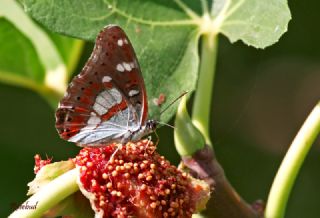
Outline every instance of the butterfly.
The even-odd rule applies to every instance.
[[[108,25],[101,30],[96,39],[95,46],[91,55],[81,72],[73,78],[67,89],[65,95],[61,100],[55,115],[56,119],[55,125],[60,137],[68,141],[76,143],[80,146],[99,146],[114,143],[125,143],[129,141],[136,141],[155,130],[157,126],[157,121],[148,118],[148,105],[145,84],[143,79],[138,61],[133,48],[126,34],[119,26],[113,25]]]

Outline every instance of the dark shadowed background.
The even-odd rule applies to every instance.
[[[318,25],[320,18],[320,1],[313,0],[308,2],[298,1],[289,2],[293,18],[289,25],[289,30],[278,43],[264,50],[257,50],[240,42],[231,45],[225,37],[220,37],[217,76],[214,91],[212,126],[213,140],[217,156],[225,170],[227,176],[236,189],[247,201],[252,202],[258,199],[266,200],[273,178],[285,152],[307,115],[320,98],[320,29]],[[52,157],[56,162],[76,155],[80,149],[71,143],[67,143],[60,139],[54,127],[54,112],[40,96],[28,90],[0,84],[0,144],[1,148],[0,159],[1,172],[0,189],[0,217],[6,217],[13,209],[13,205],[22,203],[26,199],[27,183],[33,179],[34,155],[38,153],[45,157]],[[319,140],[311,150],[300,173],[290,199],[286,217],[305,218],[319,217],[320,183],[320,145]],[[174,149],[172,128],[163,127],[157,132],[160,136],[159,151],[174,163],[179,163],[179,158]],[[82,63],[87,59],[92,49],[93,44],[88,44],[82,58]]]

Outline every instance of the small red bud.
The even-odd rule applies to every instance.
[[[42,160],[40,155],[38,154],[37,153],[34,157],[35,161],[34,172],[36,175],[42,167],[51,163],[52,159],[53,158],[48,158],[48,156],[46,160]]]

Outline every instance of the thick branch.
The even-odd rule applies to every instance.
[[[206,146],[205,148],[197,152],[191,157],[184,157],[183,162],[191,171],[191,173],[194,177],[199,178],[204,180],[210,184],[212,190],[211,199],[207,205],[207,210],[203,212],[207,217],[222,218],[253,218],[262,217],[263,210],[261,204],[255,204],[254,207],[246,203],[238,194],[231,185],[227,179],[221,166],[215,157],[213,149],[209,146]]]

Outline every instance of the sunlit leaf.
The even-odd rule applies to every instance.
[[[2,43],[0,50],[0,81],[33,89],[42,95],[46,97],[48,101],[56,105],[58,99],[64,93],[68,77],[67,70],[72,71],[75,66],[75,60],[74,56],[79,56],[79,49],[80,51],[79,41],[53,34],[49,34],[27,16],[19,4],[14,1],[0,1],[0,39]]]
[[[225,35],[233,42],[240,40],[249,45],[259,48],[263,48],[271,45],[278,41],[282,34],[287,31],[288,23],[291,18],[291,15],[286,0],[271,0],[267,1],[255,0],[216,0],[214,3],[212,12],[218,27],[218,31]]]

